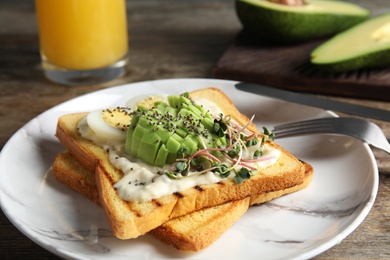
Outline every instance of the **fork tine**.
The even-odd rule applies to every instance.
[[[329,123],[332,121],[326,120],[325,118],[320,120],[316,119],[296,122],[279,125],[274,127],[273,132],[277,138],[278,137],[297,136],[301,135],[321,133],[328,133],[328,132],[333,130],[333,126]]]
[[[314,129],[316,128],[308,128],[304,130],[302,129],[294,129],[279,131],[274,131],[275,137],[278,138],[293,136],[297,136],[313,134],[320,134],[329,133],[329,130],[322,128]]]
[[[356,118],[332,117],[321,118],[303,121],[294,122],[281,125],[275,126],[272,131],[275,135],[275,137],[279,138],[312,134],[333,134],[346,135],[357,138],[385,151],[390,154],[390,145],[386,137],[380,128],[375,124],[367,120]]]
[[[299,127],[305,126],[322,125],[330,125],[328,124],[332,122],[333,117],[329,118],[323,118],[307,120],[303,121],[299,121],[285,124],[275,126],[274,129],[275,130],[280,130],[288,128]]]

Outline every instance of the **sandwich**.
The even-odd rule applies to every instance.
[[[57,179],[101,205],[111,226],[113,234],[120,239],[134,238],[149,232],[165,242],[183,250],[197,251],[209,245],[245,212],[250,205],[261,203],[276,197],[302,189],[310,183],[313,170],[309,164],[304,163],[273,141],[272,134],[265,129],[263,133],[259,133],[250,119],[240,113],[229,98],[217,88],[207,88],[179,95],[142,98],[135,109],[129,109],[129,105],[95,112],[63,115],[58,121],[56,135],[69,151],[57,157],[53,166],[53,173]],[[196,233],[203,228],[203,232],[220,229],[209,241],[201,240],[188,242],[188,237]],[[228,221],[217,221],[215,226],[206,226],[213,221],[203,221],[208,218],[221,219],[228,217]],[[78,173],[84,173],[80,179],[74,178]],[[81,188],[83,184],[89,188]]]
[[[306,187],[310,184],[313,173],[313,167],[305,162],[305,178],[302,184],[289,188],[277,191],[262,194],[249,198],[233,201],[220,205],[199,210],[180,217],[169,220],[148,233],[165,243],[181,251],[190,251],[194,252],[199,251],[209,246],[214,242],[238,220],[247,210],[249,206],[261,204],[282,196],[288,194],[298,191]],[[71,189],[79,193],[93,202],[100,205],[100,201],[94,172],[87,169],[83,166],[68,152],[64,152],[57,155],[53,163],[52,172],[53,176],[60,182]]]

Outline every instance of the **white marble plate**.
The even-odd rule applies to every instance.
[[[121,241],[113,237],[102,210],[96,205],[54,180],[50,174],[50,168],[56,154],[65,150],[54,136],[57,119],[62,114],[92,110],[124,104],[127,99],[137,95],[149,93],[179,93],[212,86],[220,88],[227,93],[241,111],[249,116],[256,114],[255,123],[260,127],[273,125],[290,121],[334,115],[330,112],[264,97],[237,90],[232,81],[201,79],[174,79],[143,82],[110,88],[79,97],[59,105],[36,117],[15,133],[2,150],[0,160],[0,198],[2,210],[15,226],[33,241],[55,254],[68,259],[157,259],[179,258],[194,259],[306,259],[314,256],[339,243],[362,222],[373,205],[377,191],[378,181],[377,167],[373,154],[368,146],[352,138],[327,135],[317,135],[295,138],[280,139],[278,142],[300,158],[312,164],[316,171],[311,185],[306,189],[288,196],[283,197],[261,206],[253,207],[220,238],[212,245],[199,253],[185,253],[177,251],[148,235],[127,241]]]

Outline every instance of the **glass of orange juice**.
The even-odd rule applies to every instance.
[[[39,31],[40,50],[43,68],[46,77],[55,82],[68,85],[81,85],[101,83],[122,76],[126,71],[128,51],[128,42],[126,8],[126,0],[35,0],[35,4]]]

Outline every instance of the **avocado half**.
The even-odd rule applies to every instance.
[[[390,13],[372,18],[345,31],[336,35],[313,50],[311,54],[311,62],[319,68],[325,70],[337,72],[341,72],[354,70],[362,68],[373,67],[382,67],[390,64]]]
[[[293,43],[302,42],[333,35],[350,27],[366,19],[370,14],[369,10],[365,9],[354,4],[338,1],[310,0],[306,0],[304,6],[290,6],[271,2],[267,0],[236,0],[236,13],[244,28],[251,33],[271,42],[288,43]]]

